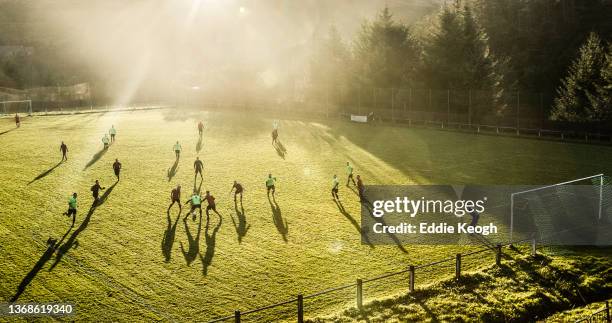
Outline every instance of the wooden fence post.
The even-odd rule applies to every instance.
[[[236,323],[240,323],[241,321],[241,314],[239,310],[236,310],[235,313],[234,318],[235,316],[235,321]]]
[[[456,255],[456,267],[455,265],[456,280],[459,280],[461,276],[461,254],[459,253],[457,254]]]
[[[612,317],[611,317],[609,301],[606,301],[606,312],[607,322],[612,322]]]
[[[299,323],[303,323],[304,321],[303,299],[303,294],[299,294],[297,298],[297,311],[298,309],[297,322]]]
[[[502,248],[501,244],[497,244],[496,249],[496,265],[500,266],[501,264],[502,251],[501,247]]]
[[[415,267],[412,265],[410,265],[409,268],[409,291],[410,293],[414,292],[415,276]]]
[[[362,279],[357,279],[357,285],[356,300],[357,308],[361,309],[363,304],[362,299],[363,294],[362,293],[362,286],[363,284]]]
[[[532,256],[536,256],[536,240],[534,237],[531,241],[531,254]]]

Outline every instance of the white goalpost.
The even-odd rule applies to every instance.
[[[8,101],[0,101],[0,112],[5,115],[20,113],[27,113],[28,116],[32,115],[32,100],[10,100]]]
[[[546,228],[553,228],[554,215],[564,212],[573,214],[577,216],[582,216],[587,217],[589,213],[581,212],[581,208],[592,207],[592,214],[598,221],[602,220],[603,193],[604,187],[604,174],[598,174],[551,185],[529,189],[517,192],[511,193],[510,198],[510,242],[514,239],[517,212],[515,212],[515,208],[519,199],[528,204],[530,209],[528,212],[537,212],[535,217],[531,214],[524,214],[524,216],[531,216],[529,220],[536,222],[539,225]]]

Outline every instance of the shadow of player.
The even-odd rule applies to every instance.
[[[288,234],[288,222],[282,218],[281,210],[274,197],[271,200],[269,196],[268,197],[273,217],[273,221],[275,225],[277,230],[281,235],[284,241],[288,242],[287,236]]]
[[[168,181],[171,181],[172,179],[176,174],[178,170],[179,161],[178,157],[171,168],[167,170],[167,175]]]
[[[3,135],[19,128],[16,128],[18,127],[14,128],[1,132],[0,131],[0,135]]]
[[[287,154],[287,150],[285,148],[279,140],[277,140],[274,144],[273,142],[273,147],[274,147],[277,154],[284,160]]]
[[[108,150],[103,148],[104,149],[102,149],[92,156],[91,160],[87,163],[83,170],[85,170],[94,164],[101,159]]]
[[[346,217],[349,221],[359,233],[361,237],[362,242],[363,242],[372,248],[374,248],[374,246],[369,240],[366,233],[361,227],[357,221],[355,220],[351,214],[347,212],[343,205],[340,201],[333,199],[342,215]]]
[[[362,212],[364,211],[364,207],[368,215],[369,216],[384,227],[388,226],[382,217],[376,217],[372,214],[373,212],[372,205],[364,196],[364,200],[365,201],[361,202],[362,208]],[[404,253],[408,253],[408,252],[404,247],[402,243],[396,235],[392,233],[388,232],[386,234],[391,238],[399,249]]]
[[[182,252],[188,266],[194,261],[200,252],[199,249],[199,245],[201,233],[202,220],[202,216],[200,216],[197,232],[195,238],[194,238],[189,229],[188,222],[185,217],[184,221],[185,229],[187,235],[188,243],[188,249],[186,252],[182,241],[180,244],[181,252]]]
[[[41,257],[27,275],[26,275],[17,288],[17,292],[10,300],[11,303],[17,301],[20,296],[42,268],[51,258],[57,248],[62,242],[73,228],[73,224],[70,227],[59,241],[55,239],[49,238],[47,241],[47,248]]]
[[[79,226],[72,234],[66,242],[58,248],[55,260],[49,269],[51,272],[60,262],[63,257],[70,249],[79,245],[77,238],[81,232],[86,229],[91,219],[91,217],[97,208],[103,205],[110,195],[116,186],[118,182],[116,182],[107,189],[103,195],[99,198],[98,202],[93,204],[90,208],[82,223]]]
[[[198,154],[201,150],[203,145],[203,138],[201,134],[199,137],[199,139],[196,146],[196,151]]]
[[[202,262],[203,268],[203,275],[207,275],[208,271],[208,267],[212,264],[213,259],[215,250],[216,236],[221,226],[222,222],[222,218],[219,214],[219,220],[213,229],[211,234],[209,234],[210,221],[210,217],[207,216],[207,221],[205,229],[205,233],[206,251],[203,257],[200,253],[200,258]]]
[[[49,169],[40,174],[30,181],[28,184],[29,185],[36,181],[41,179],[45,177],[55,170],[58,167],[62,164],[62,160],[55,165]]]
[[[240,245],[241,242],[243,237],[246,236],[247,232],[250,228],[250,224],[247,224],[246,217],[244,211],[244,209],[241,202],[240,210],[238,207],[236,200],[234,200],[235,206],[235,210],[237,218],[237,222],[235,219],[234,221],[234,217],[230,215],[237,234],[237,238]]]
[[[170,215],[170,210],[167,210],[167,225],[161,245],[162,250],[165,260],[165,262],[169,262],[171,258],[171,253],[174,241],[175,241],[175,235],[176,229],[179,219],[181,215],[182,210],[181,208],[176,219],[173,224]]]

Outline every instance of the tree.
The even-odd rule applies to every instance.
[[[328,30],[326,37],[315,40],[314,48],[310,62],[310,81],[316,86],[341,86],[346,85],[349,67],[350,57],[350,52],[343,42],[339,32],[335,26],[331,25]]]
[[[489,49],[487,36],[476,20],[469,6],[465,6],[462,10],[457,7],[444,6],[439,15],[438,25],[425,49],[425,72],[429,87],[441,89],[466,89],[493,90],[499,87],[501,77],[496,69],[497,61]]]
[[[590,33],[587,39],[580,49],[578,56],[571,65],[566,76],[558,89],[550,119],[576,122],[588,122],[612,120],[611,92],[610,73],[610,52],[606,53],[606,48],[596,33]]]
[[[395,22],[389,8],[385,7],[373,22],[364,22],[354,44],[355,59],[354,66],[355,78],[363,85],[381,88],[389,88],[412,85],[416,79],[416,74],[420,61],[420,52],[418,44],[412,36],[408,27],[401,23]]]

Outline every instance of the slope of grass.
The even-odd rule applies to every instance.
[[[595,301],[606,299],[612,292],[612,260],[609,256],[610,249],[599,256],[581,256],[551,257],[540,255],[533,257],[520,253],[515,249],[506,254],[503,264],[499,266],[492,265],[481,270],[466,274],[458,281],[451,279],[432,284],[411,294],[370,302],[360,310],[352,308],[336,316],[314,319],[310,322],[351,322],[355,321],[374,322],[433,322],[438,321],[469,322],[532,322],[541,320],[556,312]],[[550,320],[567,322],[568,316],[554,315]]]
[[[594,302],[584,306],[580,306],[554,314],[546,318],[546,322],[560,322],[558,323],[567,322],[575,322],[579,320],[587,318],[594,313],[604,308],[605,308],[605,300],[600,302]],[[612,302],[612,299],[608,299],[609,302]]]
[[[148,111],[66,116],[25,118],[21,128],[13,131],[10,119],[0,119],[0,262],[0,299],[26,301],[65,301],[77,303],[77,320],[132,320],[145,318],[168,320],[204,320],[233,313],[233,309],[250,309],[331,287],[354,282],[356,278],[369,277],[434,260],[475,247],[455,246],[362,246],[358,230],[360,209],[353,190],[341,186],[340,194],[346,212],[341,212],[330,196],[331,177],[336,173],[344,180],[344,165],[349,159],[368,184],[406,184],[411,183],[546,184],[612,170],[611,148],[535,141],[334,122],[281,121],[280,137],[287,153],[278,153],[269,142],[272,120],[253,115]],[[201,191],[210,190],[217,198],[219,215],[184,221],[176,205],[167,213],[170,189],[180,182],[184,201],[194,185],[193,162],[198,154],[206,166]],[[312,316],[339,310],[354,302],[353,291],[308,305]],[[79,211],[74,229],[63,214],[70,193],[79,192]],[[253,314],[249,318],[263,320],[293,317],[294,304],[280,309]],[[90,187],[97,178],[106,189],[104,203],[92,209]],[[235,178],[245,185],[244,206],[235,205],[228,193]],[[267,199],[263,182],[269,171],[278,177],[276,202]],[[114,124],[118,130],[117,141],[106,151],[101,151],[100,137]],[[403,286],[388,282],[368,295],[375,297],[403,291]],[[116,183],[111,166],[116,157],[123,163],[122,179]],[[69,161],[60,164],[59,144],[63,139],[69,146]],[[182,144],[184,152],[176,167],[172,145],[178,139]],[[198,142],[196,122],[203,118],[208,125],[202,141]],[[49,250],[46,243],[50,237],[58,242]],[[489,264],[491,258],[474,261]],[[438,278],[432,273],[423,280]]]

